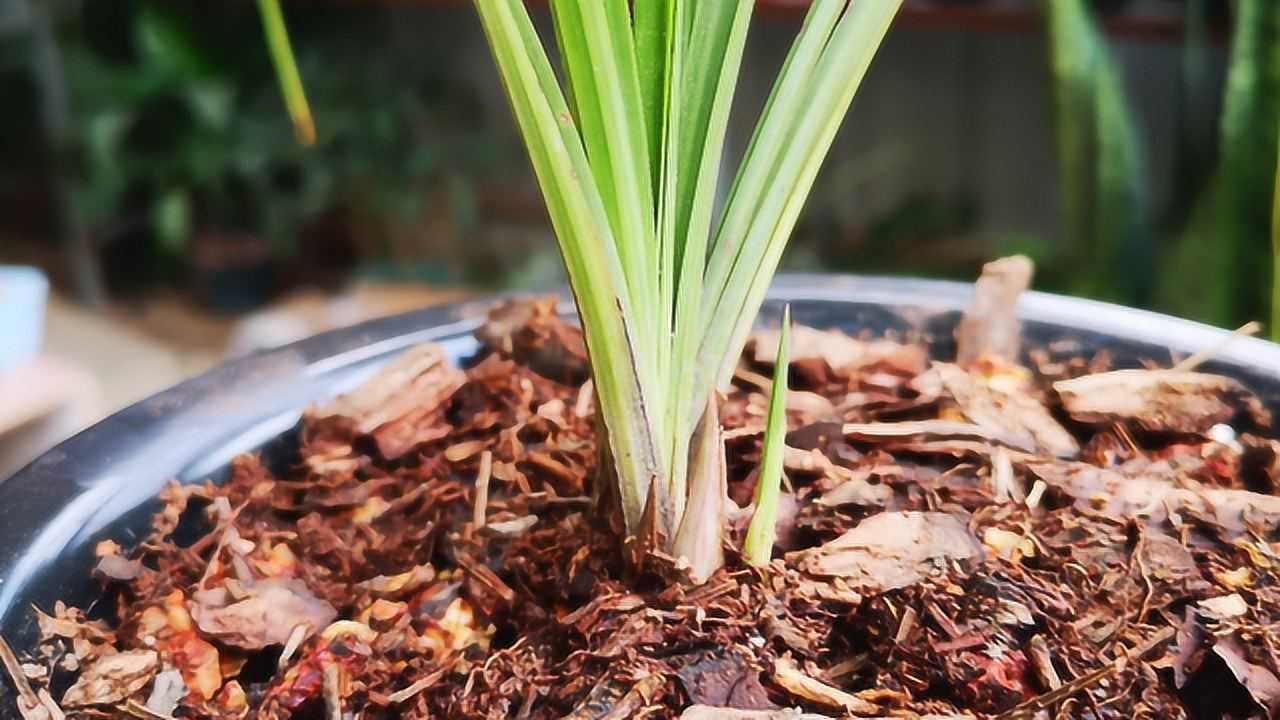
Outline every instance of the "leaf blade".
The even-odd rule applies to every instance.
[[[633,352],[636,340],[625,275],[599,190],[588,179],[593,178],[583,145],[549,61],[523,4],[516,0],[474,0],[547,203],[583,325],[604,421],[619,478],[619,488],[628,529],[637,528],[650,483],[660,470],[647,408],[647,381]]]
[[[736,256],[719,286],[709,284],[704,294],[704,303],[711,303],[708,323],[696,367],[703,372],[715,373],[710,377],[720,386],[727,382],[755,316],[762,303],[789,236],[852,100],[902,0],[885,0],[879,3],[853,2],[835,28],[796,106],[801,109],[798,119],[778,153],[776,167],[771,171]],[[717,251],[723,238],[717,237]]]
[[[303,145],[314,145],[316,138],[314,122],[295,60],[279,0],[258,0],[258,7],[269,52],[276,70],[278,81],[287,111],[292,120],[298,142]]]
[[[755,510],[748,528],[743,548],[744,560],[757,567],[767,566],[771,559],[776,533],[776,519],[785,452],[786,418],[786,404],[789,370],[790,305],[784,310],[763,442],[761,464],[755,492]]]

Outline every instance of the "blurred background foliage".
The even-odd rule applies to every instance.
[[[296,31],[309,38],[298,53],[313,105],[323,120],[315,147],[299,147],[284,116],[252,4],[235,2],[210,13],[199,0],[93,0],[69,6],[57,16],[57,31],[73,113],[68,135],[60,149],[63,171],[73,177],[72,208],[89,229],[113,290],[126,293],[192,280],[208,302],[222,309],[239,310],[261,301],[283,284],[340,280],[360,263],[394,265],[400,272],[433,281],[465,272],[460,260],[429,240],[433,227],[446,223],[462,228],[475,223],[471,189],[494,165],[495,147],[474,119],[479,113],[467,91],[430,67],[370,46],[369,39],[390,33],[386,13],[353,14],[322,9],[299,15]],[[29,167],[5,165],[6,189],[40,174],[44,155],[16,153]],[[11,82],[4,87],[6,107],[21,107],[24,88]],[[4,133],[16,146],[40,134],[6,128]]]
[[[298,285],[334,287],[359,276],[484,287],[545,286],[560,279],[555,247],[468,3],[283,3],[319,135],[315,148],[298,147],[278,94],[253,3],[188,0],[79,0],[54,4],[51,19],[71,113],[63,133],[51,133],[37,112],[0,113],[0,260],[36,262],[59,272],[68,246],[56,243],[59,213],[72,213],[113,299],[173,288],[217,311],[244,310]],[[1270,227],[1277,147],[1277,94],[1280,90],[1280,3],[1273,0],[909,0],[820,180],[785,263],[792,269],[895,273],[967,278],[991,255],[1025,251],[1039,263],[1038,287],[1164,310],[1224,325],[1265,316],[1271,287]],[[38,109],[48,88],[30,32],[5,27],[4,18],[40,0],[0,0],[0,105]],[[779,60],[772,38],[793,34],[797,15],[763,11],[746,70],[767,80]],[[1113,30],[1130,7],[1152,7],[1177,20],[1174,40],[1117,39]],[[1007,34],[998,22],[961,42],[942,41],[936,27],[956,18],[983,18],[983,6],[1014,9],[990,17],[1024,18],[1030,30]],[[962,111],[984,96],[993,110],[929,118],[915,106],[941,94]],[[1144,68],[1156,64],[1175,86],[1163,95],[1145,86]],[[950,68],[952,56],[980,60],[957,76],[925,77],[932,67]],[[745,77],[742,103],[759,103],[758,78]],[[1171,128],[1167,141],[1156,142],[1152,125]],[[749,122],[732,133],[740,144],[749,134]],[[1012,117],[1022,129],[997,126]],[[59,182],[69,200],[58,205]]]

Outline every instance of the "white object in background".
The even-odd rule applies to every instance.
[[[15,266],[0,266],[0,374],[33,361],[40,349],[42,343],[49,282],[41,272],[31,267]]]

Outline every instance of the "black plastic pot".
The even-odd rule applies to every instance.
[[[30,605],[48,608],[59,598],[84,606],[98,595],[96,583],[90,579],[95,543],[109,537],[128,547],[146,532],[158,492],[171,477],[184,482],[219,476],[234,455],[260,448],[268,459],[283,457],[291,447],[293,429],[304,407],[353,387],[396,353],[425,340],[443,343],[460,361],[477,350],[472,335],[490,302],[471,302],[405,314],[322,335],[280,349],[231,363],[119,412],[64,443],[0,485],[0,633],[18,649],[30,647],[35,631]],[[797,323],[856,332],[922,331],[936,358],[953,357],[952,329],[973,294],[969,284],[921,280],[787,274],[777,279],[765,308],[763,323],[776,322],[783,302],[790,302]],[[1061,356],[1089,355],[1105,347],[1119,366],[1134,366],[1146,359],[1168,364],[1172,353],[1181,356],[1220,345],[1227,334],[1222,330],[1174,318],[1106,304],[1033,292],[1020,301],[1028,346],[1047,348]],[[1280,346],[1252,338],[1234,338],[1205,369],[1232,375],[1260,394],[1273,411],[1280,410]],[[0,717],[13,712],[12,706],[0,705]]]

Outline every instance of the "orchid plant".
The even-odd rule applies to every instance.
[[[727,386],[795,223],[846,112],[902,0],[813,0],[722,203],[717,203],[726,133],[755,0],[550,0],[562,72],[559,76],[522,0],[474,0],[554,226],[588,348],[608,463],[627,534],[687,561],[695,578],[705,578],[718,567],[725,515],[724,462],[716,407],[717,391]],[[745,559],[761,566],[769,561],[784,447],[787,343],[784,323],[754,513],[743,550]],[[288,106],[299,128],[311,127],[281,29],[268,10],[277,0],[259,0]]]

